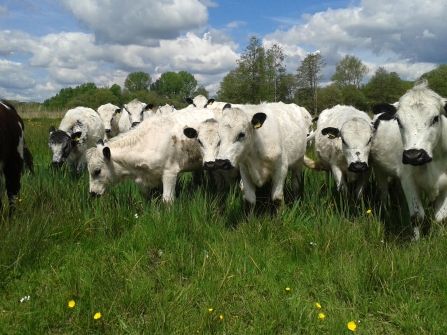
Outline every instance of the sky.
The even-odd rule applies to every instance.
[[[91,81],[101,88],[117,84],[123,87],[125,79],[130,72],[142,71],[150,74],[154,82],[163,73],[169,71],[186,71],[192,74],[213,96],[219,88],[219,83],[228,72],[236,67],[236,62],[247,46],[251,37],[256,35],[267,49],[277,43],[287,56],[285,62],[287,73],[294,73],[308,53],[320,51],[327,64],[323,71],[323,82],[329,83],[338,62],[346,55],[354,55],[369,67],[369,72],[364,79],[366,83],[380,66],[398,73],[403,80],[415,81],[423,74],[447,62],[447,2],[436,0],[343,0],[335,1],[313,0],[60,0],[0,0],[0,99],[42,102],[58,93],[62,88],[74,87]]]

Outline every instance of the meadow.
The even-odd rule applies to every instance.
[[[157,190],[149,200],[143,199],[138,188],[131,182],[122,183],[102,198],[94,199],[88,195],[88,173],[78,176],[64,169],[57,171],[49,168],[51,154],[47,144],[49,126],[58,125],[61,120],[24,113],[25,134],[28,145],[34,156],[35,177],[26,172],[22,177],[22,192],[13,218],[7,216],[7,204],[0,223],[0,334],[348,334],[354,332],[360,334],[447,334],[447,319],[444,314],[447,309],[447,240],[445,227],[432,221],[425,237],[418,243],[410,242],[407,206],[398,186],[391,188],[388,210],[381,210],[376,203],[376,191],[373,183],[362,200],[344,199],[337,193],[332,182],[326,186],[324,173],[304,170],[304,191],[299,199],[291,199],[289,186],[284,204],[277,211],[267,202],[268,190],[259,190],[259,200],[254,215],[248,218],[244,214],[241,195],[237,188],[221,193],[210,187],[192,188],[190,176],[186,174],[180,177],[176,201],[172,206],[162,204]],[[427,216],[433,216],[427,202]]]

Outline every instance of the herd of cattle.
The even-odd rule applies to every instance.
[[[153,106],[134,100],[120,108],[112,104],[102,105],[97,111],[80,106],[67,112],[58,129],[51,127],[48,141],[52,154],[52,166],[60,166],[65,163],[78,172],[88,168],[91,195],[98,197],[124,179],[132,179],[145,190],[163,184],[163,202],[173,202],[176,182],[179,172],[200,173],[207,169],[220,188],[229,187],[239,180],[245,201],[253,208],[256,202],[256,189],[271,181],[271,198],[274,202],[282,201],[287,173],[291,171],[292,190],[295,196],[302,190],[302,166],[332,174],[339,191],[346,194],[348,183],[355,182],[355,196],[360,197],[368,182],[373,169],[383,204],[388,199],[388,178],[399,179],[407,201],[412,222],[414,239],[420,239],[420,224],[424,218],[424,209],[421,200],[422,192],[434,205],[435,220],[440,221],[447,217],[447,100],[429,89],[426,81],[418,83],[394,104],[380,104],[373,107],[374,119],[364,112],[350,106],[338,105],[324,111],[314,120],[306,109],[295,104],[265,103],[257,105],[230,104],[199,96],[186,101],[191,105],[179,111],[172,106],[161,106],[153,113]],[[12,206],[20,188],[20,172],[24,163],[32,169],[32,160],[23,138],[23,123],[11,105],[1,102],[0,109],[2,126],[0,134],[1,162],[5,177],[9,201]],[[316,162],[305,155],[310,140],[315,140]]]

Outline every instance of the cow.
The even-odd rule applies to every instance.
[[[256,203],[256,188],[261,187],[268,181],[272,181],[271,199],[276,203],[283,201],[283,189],[288,170],[292,170],[292,192],[297,196],[301,188],[303,159],[306,149],[306,136],[307,132],[306,125],[301,113],[292,112],[288,109],[275,111],[267,105],[246,105],[238,107],[227,104],[224,108],[222,117],[218,122],[218,133],[220,140],[219,148],[215,162],[218,168],[225,170],[230,170],[239,167],[243,186],[244,199],[248,209],[252,211]]]
[[[315,138],[315,149],[317,154],[318,160],[315,164],[306,164],[307,167],[318,170],[323,170],[327,171],[327,182],[329,172],[331,170],[336,183],[337,190],[343,193],[347,193],[347,186],[349,182],[356,182],[355,195],[357,198],[361,195],[368,182],[371,172],[368,162],[369,155],[371,148],[371,142],[375,132],[371,119],[366,113],[351,106],[337,105],[329,109],[322,111],[318,119]]]
[[[121,109],[117,106],[109,103],[99,107],[97,110],[103,121],[105,131],[107,138],[111,138],[119,134],[119,122]]]
[[[93,109],[85,107],[77,107],[67,111],[60,124],[57,131],[52,125],[49,130],[49,139],[48,144],[52,152],[52,167],[60,167],[66,162],[71,169],[79,173],[85,168],[85,153],[88,148],[95,146],[97,141],[105,138],[105,129],[100,115]]]
[[[214,101],[214,99],[209,99],[202,95],[198,95],[193,99],[189,97],[186,97],[185,100],[190,106],[187,107],[206,108],[207,108],[208,105],[212,105]]]
[[[159,106],[155,114],[156,115],[164,115],[172,113],[176,111],[177,111],[174,106],[175,105],[170,105],[166,103],[164,106]]]
[[[396,173],[400,179],[407,202],[413,228],[413,240],[419,240],[421,225],[425,217],[425,213],[421,199],[421,193],[425,194],[429,201],[434,201],[434,217],[437,222],[441,221],[447,217],[447,120],[445,116],[447,112],[447,100],[428,88],[426,80],[417,83],[400,98],[398,104],[380,104],[373,107],[373,114],[382,114],[377,118],[383,121],[392,120],[392,124],[388,126],[391,135],[387,135],[393,139],[389,144],[386,137],[381,139],[381,148],[387,152],[386,159],[392,163],[384,162],[387,166],[400,160],[399,167],[405,167]],[[388,122],[380,122],[379,129]],[[400,134],[401,141],[397,141]]]
[[[0,178],[0,209],[3,209],[1,198],[3,191],[3,185],[5,186],[9,204],[9,216],[13,214],[16,200],[19,196],[21,185],[21,175],[24,164],[34,176],[33,157],[25,142],[24,133],[24,125],[22,120],[13,106],[2,99],[0,103],[0,168],[3,172],[4,178],[4,184],[3,183],[3,178]]]
[[[102,196],[106,191],[125,179],[131,179],[144,188],[152,188],[157,186],[161,183],[163,187],[163,194],[162,198],[165,203],[173,203],[176,181],[179,173],[201,169],[202,159],[197,142],[188,138],[184,135],[183,130],[188,127],[197,127],[200,122],[215,117],[214,111],[206,109],[192,109],[146,119],[139,126],[110,140],[105,144],[101,142],[87,151],[87,161],[90,183],[90,194],[95,197]]]
[[[151,109],[153,108],[153,104],[148,104],[141,102],[136,98],[127,104],[123,104],[122,112],[119,121],[119,132],[122,133],[127,131],[134,127],[135,127],[145,119],[149,117],[149,115],[144,115],[149,113],[149,110],[152,113]]]

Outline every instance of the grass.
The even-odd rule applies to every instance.
[[[393,190],[389,211],[381,210],[375,205],[373,185],[361,201],[342,199],[331,185],[325,186],[325,175],[305,170],[305,186],[302,196],[296,201],[289,196],[276,215],[262,201],[267,195],[260,191],[260,203],[254,215],[248,219],[244,215],[240,194],[237,188],[226,194],[203,188],[192,190],[189,176],[181,176],[176,202],[171,206],[162,205],[157,192],[151,200],[144,201],[132,181],[121,184],[99,200],[88,197],[88,175],[76,176],[64,170],[54,171],[48,168],[51,158],[47,145],[48,127],[60,121],[41,118],[25,120],[26,140],[35,159],[36,176],[23,174],[21,200],[13,218],[3,217],[0,224],[0,334],[349,334],[348,321],[355,321],[358,334],[444,334],[447,330],[447,322],[443,313],[447,308],[447,267],[445,263],[447,245],[444,226],[433,223],[429,232],[419,243],[409,243],[406,204],[401,194]],[[76,301],[73,309],[68,306],[69,300]],[[99,319],[92,318],[96,312],[102,313]],[[318,319],[318,313],[324,313],[325,319]],[[29,295],[29,300],[19,301]]]

